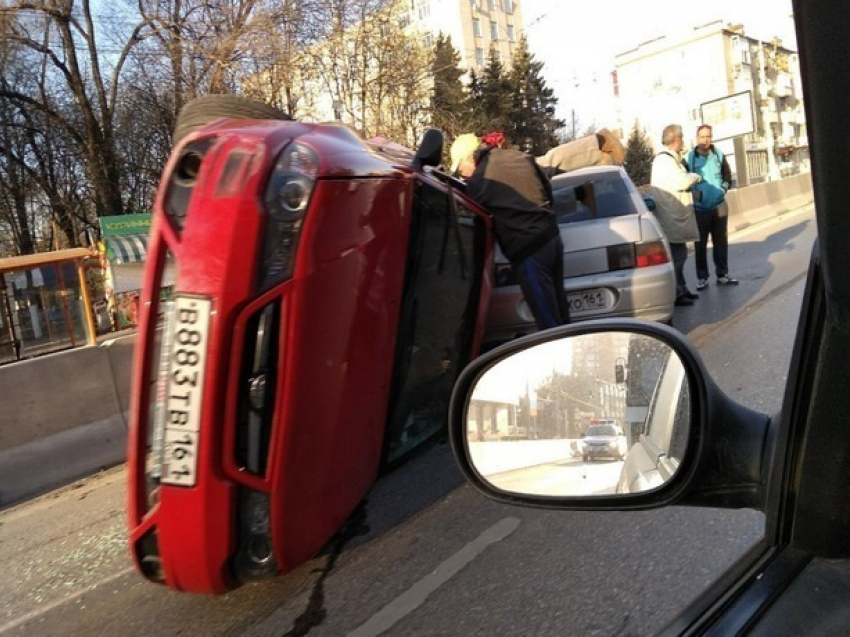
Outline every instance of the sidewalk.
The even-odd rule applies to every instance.
[[[96,336],[96,341],[98,345],[102,344],[107,341],[116,339],[121,338],[127,336],[131,336],[137,333],[137,328],[133,327],[134,328],[128,328],[121,330],[110,332],[100,335]]]

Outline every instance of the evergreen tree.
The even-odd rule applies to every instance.
[[[481,104],[483,99],[483,79],[476,73],[475,69],[470,69],[469,74],[469,81],[467,87],[467,99],[464,111],[469,125],[467,132],[474,132],[480,134],[484,121]]]
[[[651,167],[654,156],[653,151],[648,142],[644,131],[640,128],[637,120],[636,120],[626,146],[625,169],[637,187],[650,183],[651,171]]]
[[[507,91],[511,98],[511,105],[507,120],[511,123],[510,129],[505,131],[511,142],[523,150],[539,156],[560,142],[556,131],[564,126],[564,122],[555,118],[555,107],[558,101],[552,89],[547,87],[544,79],[541,74],[544,64],[534,58],[527,46],[527,41],[524,36],[520,41],[515,53],[512,68],[506,80]]]
[[[512,106],[511,88],[497,50],[491,46],[488,62],[481,78],[481,93],[480,100],[474,100],[470,90],[471,110],[475,118],[476,131],[484,134],[488,132],[498,130],[504,132],[510,141],[509,130]]]
[[[451,139],[464,132],[464,128],[467,123],[466,111],[467,107],[467,98],[461,78],[464,72],[460,67],[460,55],[452,45],[451,38],[440,33],[436,39],[432,63],[433,86],[430,105],[431,113],[431,125],[441,130]]]

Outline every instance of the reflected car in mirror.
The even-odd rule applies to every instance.
[[[626,438],[621,428],[612,422],[592,422],[581,443],[582,458],[585,462],[599,458],[607,458],[617,460],[624,460],[628,450]]]

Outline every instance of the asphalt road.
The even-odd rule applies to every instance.
[[[544,494],[556,496],[575,495],[590,495],[615,494],[624,461],[608,458],[591,459],[585,462],[579,457],[570,456],[554,461],[490,475],[482,473],[485,478],[498,488],[510,492]]]
[[[148,582],[132,571],[125,538],[123,467],[117,468],[0,513],[0,635],[279,635],[644,635],[658,630],[761,537],[764,521],[759,513],[677,507],[645,512],[553,512],[506,506],[487,500],[464,483],[445,444],[438,444],[378,482],[347,526],[320,555],[285,576],[214,598],[177,593]],[[735,288],[708,287],[694,307],[678,308],[673,324],[693,340],[719,386],[742,403],[772,414],[780,408],[809,256],[816,233],[812,209],[735,235],[729,252],[733,272],[742,282]],[[694,284],[692,256],[685,267]]]

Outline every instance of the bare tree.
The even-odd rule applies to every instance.
[[[35,222],[31,215],[32,208],[29,204],[34,186],[25,164],[20,158],[26,151],[25,147],[26,143],[21,139],[16,128],[10,124],[6,111],[0,114],[0,225],[4,230],[4,235],[11,237],[11,245],[6,249],[12,248],[16,254],[32,254],[35,250],[34,226]]]
[[[29,53],[27,58],[33,66],[30,78],[34,84],[13,86],[4,77],[0,82],[0,97],[22,110],[33,109],[55,128],[63,131],[76,147],[92,190],[94,208],[97,216],[122,213],[125,209],[120,188],[119,152],[114,139],[114,119],[121,71],[128,55],[137,42],[144,38],[149,29],[149,23],[143,19],[135,25],[121,48],[108,64],[104,64],[98,46],[98,36],[89,0],[42,0],[38,2],[5,2],[0,10],[2,14],[0,38]]]
[[[242,79],[242,89],[246,96],[264,101],[288,113],[294,118],[298,118],[301,99],[302,79],[310,59],[304,54],[310,43],[311,33],[309,27],[315,9],[314,3],[301,0],[278,0],[257,22],[257,28],[251,38],[251,52],[245,67],[246,76]]]
[[[379,135],[407,141],[415,135],[425,114],[430,70],[430,54],[415,39],[404,32],[406,5],[399,1],[385,2],[381,0],[317,0],[311,31],[313,44],[307,52],[313,72],[305,77],[303,91],[321,93],[313,96],[314,103],[323,100],[334,103],[341,116],[366,136]]]

